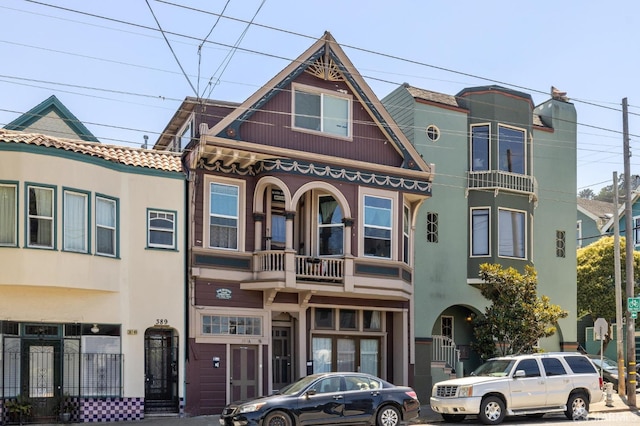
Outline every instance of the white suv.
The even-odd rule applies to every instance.
[[[602,379],[589,359],[584,354],[561,352],[521,355],[494,358],[485,362],[467,377],[438,382],[433,386],[430,404],[434,411],[441,414],[446,422],[462,422],[467,415],[477,415],[482,423],[492,425],[501,423],[506,415],[525,415],[533,417],[542,417],[545,413],[564,412],[568,419],[586,419],[588,415],[589,403],[603,401]]]

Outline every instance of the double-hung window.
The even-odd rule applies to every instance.
[[[488,256],[490,253],[490,242],[489,238],[490,234],[490,212],[489,208],[473,208],[471,211],[471,256]]]
[[[154,248],[176,249],[176,214],[172,212],[157,210],[147,210],[148,230],[148,246]]]
[[[55,190],[51,187],[38,186],[28,185],[27,190],[28,217],[27,224],[27,246],[29,247],[54,249],[55,218]]]
[[[525,131],[509,127],[499,126],[498,131],[499,161],[500,170],[520,174],[526,174],[525,137]]]
[[[634,245],[640,245],[640,216],[636,216],[632,218],[633,230]]]
[[[392,218],[392,199],[365,195],[364,198],[364,252],[365,256],[370,256],[391,259]]]
[[[117,201],[113,199],[100,196],[96,196],[96,254],[116,257],[117,253]]]
[[[322,256],[331,255],[343,255],[344,229],[342,210],[337,200],[331,196],[319,196],[318,226],[318,237],[319,247],[318,254]]]
[[[499,243],[498,252],[499,256],[518,258],[525,258],[526,234],[526,219],[525,212],[505,209],[499,209],[499,214],[498,235]]]
[[[239,206],[239,186],[217,183],[210,183],[209,237],[209,246],[213,248],[220,248],[238,250],[238,244]]]
[[[66,189],[63,192],[63,250],[83,253],[87,253],[89,241],[88,237],[89,221],[89,194],[83,192]]]
[[[409,207],[405,205],[403,208],[403,262],[410,265],[410,241],[411,223],[411,219]]]
[[[335,94],[331,94],[303,88],[299,86],[294,86],[294,106],[293,127],[296,128],[320,132],[347,138],[351,136],[351,98],[344,95],[338,96]]]
[[[17,184],[7,183],[0,183],[0,246],[17,246]]]
[[[482,125],[473,125],[471,128],[471,171],[485,171],[489,170],[490,146],[490,127],[487,123]]]

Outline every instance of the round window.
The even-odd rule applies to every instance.
[[[427,137],[430,141],[435,142],[439,139],[440,135],[440,132],[438,128],[434,125],[429,125],[426,129],[426,133]]]

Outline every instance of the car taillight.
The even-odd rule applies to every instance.
[[[417,399],[417,395],[415,391],[408,391],[404,393],[409,396],[409,397],[413,399]]]
[[[599,384],[601,389],[603,389],[603,378],[601,377],[599,377]]]

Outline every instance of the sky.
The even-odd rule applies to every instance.
[[[54,94],[102,143],[140,147],[146,136],[152,146],[187,95],[239,103],[245,100],[329,30],[378,97],[382,98],[403,83],[453,96],[468,87],[496,84],[530,94],[535,105],[548,100],[551,85],[565,92],[577,109],[577,192],[591,188],[595,193],[612,182],[613,173],[624,174],[622,101],[627,98],[632,174],[640,174],[640,139],[640,56],[637,49],[640,27],[640,2],[633,0],[590,1],[582,0],[539,0],[533,3],[509,0],[367,0],[127,0],[91,1],[81,0],[1,0],[0,5],[0,128]]]

